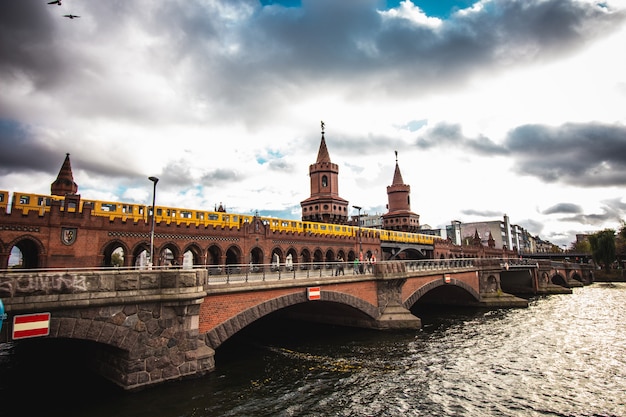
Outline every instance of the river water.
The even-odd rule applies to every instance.
[[[626,283],[596,283],[590,286],[575,289],[573,294],[532,298],[527,309],[477,310],[432,310],[415,312],[422,318],[423,329],[419,331],[381,332],[269,320],[250,327],[217,350],[215,371],[205,377],[173,383],[134,393],[124,393],[65,364],[54,378],[42,375],[39,369],[25,369],[26,376],[0,390],[0,415],[23,416],[39,415],[156,417],[165,416],[490,416],[626,416]],[[11,364],[12,348],[4,345],[3,365],[15,374],[19,367]],[[21,404],[18,408],[9,407],[10,402]]]

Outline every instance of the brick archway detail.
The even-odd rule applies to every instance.
[[[241,330],[255,321],[269,314],[296,304],[308,302],[305,292],[299,292],[286,295],[263,302],[246,310],[231,318],[206,333],[205,343],[212,348],[216,349],[228,339]],[[330,291],[321,291],[321,296],[320,300],[342,304],[356,309],[369,317],[375,321],[380,315],[378,308],[363,300],[348,294]]]
[[[438,287],[443,286],[455,286],[463,288],[466,291],[471,294],[471,295],[476,301],[480,301],[480,294],[477,292],[470,286],[463,281],[452,278],[449,283],[446,283],[442,280],[432,281],[428,283],[417,289],[414,293],[410,295],[404,303],[405,308],[409,309],[423,296],[428,292]]]

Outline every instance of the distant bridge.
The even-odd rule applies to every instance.
[[[530,262],[492,259],[421,260],[380,262],[359,274],[348,264],[343,264],[343,274],[338,274],[340,264],[296,264],[285,266],[267,264],[258,266],[238,265],[211,274],[208,268],[142,270],[121,268],[93,269],[7,270],[0,272],[0,297],[4,302],[8,318],[0,333],[1,342],[29,343],[29,339],[14,339],[14,320],[26,314],[50,312],[47,337],[73,339],[80,343],[75,349],[93,349],[88,366],[127,391],[172,380],[201,375],[214,369],[214,350],[246,326],[267,315],[277,313],[296,319],[375,329],[419,329],[422,321],[410,312],[417,303],[431,303],[500,308],[527,306],[527,301],[512,294],[544,294],[570,292],[572,287],[593,281],[592,270],[584,265],[543,261]]]

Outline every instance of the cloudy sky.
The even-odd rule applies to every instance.
[[[221,201],[229,211],[299,219],[301,201],[310,196],[308,166],[315,162],[320,142],[320,120],[326,123],[326,139],[332,161],[339,165],[339,195],[369,214],[386,212],[386,187],[392,182],[396,150],[404,181],[411,186],[411,207],[425,226],[444,227],[454,220],[469,222],[500,219],[506,213],[513,223],[558,245],[570,245],[576,234],[618,227],[626,216],[626,53],[626,2],[619,0],[427,0],[399,1],[369,0],[164,0],[62,0],[62,6],[48,5],[46,0],[2,0],[0,19],[0,189],[48,194],[67,152],[83,198],[150,203],[153,188],[147,176],[158,176],[157,205],[212,209]]]

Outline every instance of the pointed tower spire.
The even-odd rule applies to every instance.
[[[78,185],[74,182],[72,170],[69,156],[71,155],[67,152],[65,159],[57,177],[55,181],[51,185],[51,194],[53,195],[64,196],[68,194],[76,194],[78,189]]]
[[[400,170],[398,163],[398,153],[399,152],[395,151],[396,159],[396,163],[394,175],[392,183],[392,185],[402,185],[404,184]]]
[[[325,139],[325,125],[323,121],[321,123],[321,140],[316,163],[312,164],[309,168],[311,196],[305,200],[301,202],[302,214],[303,221],[310,221],[340,224],[346,224],[348,217],[348,201],[340,197],[338,191],[338,166],[331,162]]]
[[[398,162],[398,152],[395,150],[396,162],[392,185],[387,187],[388,201],[388,212],[383,215],[383,229],[395,230],[411,232],[415,232],[419,230],[419,216],[415,213],[411,212],[410,203],[410,185],[404,184]]]
[[[331,162],[324,135],[325,124],[322,120],[321,123],[321,143],[319,149],[316,163],[329,163]]]

